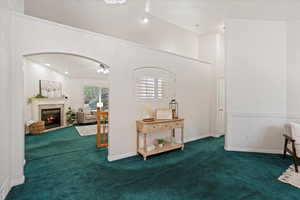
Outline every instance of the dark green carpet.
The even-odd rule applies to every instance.
[[[13,188],[8,196],[8,200],[20,199],[35,200],[59,199],[82,200],[113,200],[117,199],[124,200],[224,200],[242,199],[240,200],[300,199],[300,190],[277,181],[278,176],[292,163],[289,159],[284,159],[279,155],[248,153],[225,152],[223,148],[224,138],[215,139],[211,138],[188,143],[184,151],[176,151],[152,157],[145,162],[138,156],[110,163],[106,161],[106,150],[95,149],[95,136],[80,137],[73,126],[62,130],[50,132],[41,136],[26,136],[26,157],[27,163],[25,169],[26,183]]]

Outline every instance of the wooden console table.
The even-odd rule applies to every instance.
[[[138,121],[136,122],[137,128],[137,152],[143,156],[145,161],[146,160],[148,156],[154,155],[160,153],[177,149],[184,149],[184,119],[176,119],[172,120],[157,120],[150,122]],[[182,129],[181,130],[181,141],[180,143],[172,144],[168,144],[163,147],[159,148],[157,148],[151,151],[147,151],[147,135],[153,133],[161,131],[171,130],[171,137],[175,138],[175,129],[177,129],[178,128]],[[139,138],[140,140],[140,135],[143,135],[144,139],[144,144],[143,148],[140,148],[140,144]]]

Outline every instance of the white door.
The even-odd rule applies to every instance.
[[[224,77],[218,77],[217,80],[217,101],[216,126],[216,135],[219,136],[224,135],[225,133],[225,86]]]

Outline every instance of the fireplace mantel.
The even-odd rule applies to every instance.
[[[32,100],[32,120],[37,121],[41,120],[41,109],[44,108],[60,108],[61,110],[62,127],[66,125],[65,117],[64,117],[66,112],[67,106],[66,107],[67,100],[66,100],[63,98],[50,98],[40,99],[36,98]]]

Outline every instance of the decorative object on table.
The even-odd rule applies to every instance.
[[[172,99],[169,104],[169,109],[173,110],[172,111],[172,119],[178,119],[178,102],[174,99]]]
[[[62,86],[61,82],[56,81],[40,80],[39,81],[39,88],[40,94],[49,98],[61,98],[62,96]]]
[[[158,147],[162,148],[164,146],[165,142],[165,140],[163,139],[157,139]]]
[[[143,119],[144,122],[152,122],[156,120],[153,118],[146,118],[148,119]]]
[[[98,102],[97,104],[97,108],[100,108],[101,111],[104,105],[103,102]]]
[[[300,173],[298,173],[295,171],[295,167],[296,166],[292,165],[290,166],[289,166],[287,170],[278,178],[278,180],[284,183],[289,184],[300,189]]]
[[[47,98],[47,97],[40,94],[38,94],[32,97],[29,97],[27,103],[30,104],[32,103],[33,99],[43,99]]]
[[[154,119],[152,106],[149,104],[145,104],[144,106],[143,104],[143,109],[142,116],[143,120],[150,121],[152,120],[153,121],[152,119]]]
[[[170,109],[157,109],[156,112],[156,119],[159,120],[168,120],[172,119],[172,110]]]
[[[76,115],[74,111],[72,111],[71,107],[69,107],[67,112],[66,113],[67,121],[68,125],[73,125],[76,120]]]
[[[45,122],[43,121],[39,121],[35,122],[30,125],[29,126],[29,131],[31,134],[35,134],[34,135],[43,133],[45,129]]]
[[[155,150],[156,146],[155,148],[155,145],[148,145],[147,147],[147,151],[151,151]]]
[[[85,136],[96,135],[97,129],[97,125],[95,124],[93,125],[89,125],[77,126],[75,127],[80,136]]]

